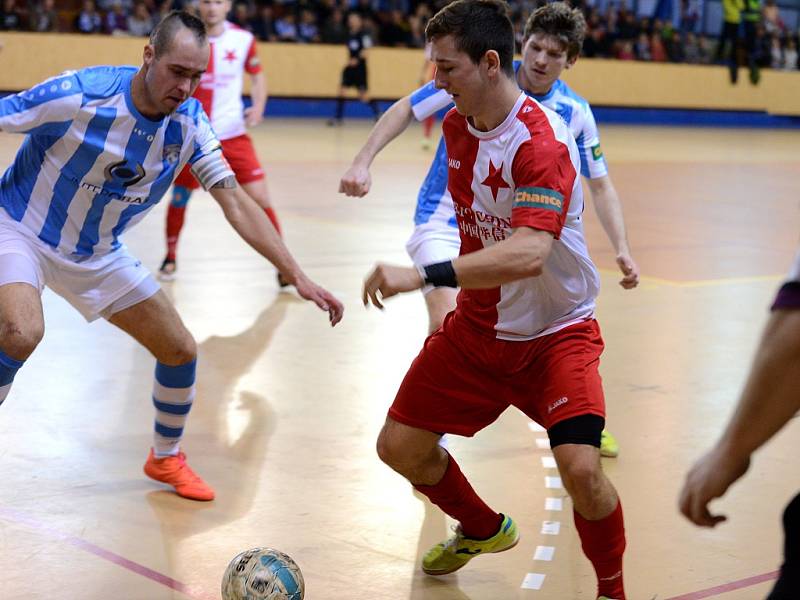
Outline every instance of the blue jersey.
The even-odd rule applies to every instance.
[[[65,256],[78,260],[91,256],[106,254],[120,247],[119,237],[125,230],[139,221],[162,197],[185,164],[192,164],[220,147],[199,101],[191,97],[172,114],[156,121],[148,119],[138,112],[131,99],[131,81],[137,71],[135,67],[99,66],[62,74],[21,93],[0,99],[0,130],[27,134],[14,161],[0,180],[0,205],[9,216]]]
[[[608,169],[601,149],[596,122],[588,102],[578,95],[561,80],[557,80],[546,95],[539,96],[529,93],[527,94],[546,107],[556,112],[564,119],[577,143],[581,161],[581,174],[588,178],[598,178],[607,175]],[[446,191],[448,169],[446,147],[442,136],[433,162],[419,192],[415,217],[415,225],[426,223],[436,210]],[[410,95],[412,111],[416,119],[421,121],[442,109],[452,106],[452,99],[447,92],[436,88],[432,80]],[[514,61],[515,74],[521,66],[521,61]],[[455,227],[455,220],[450,222]]]

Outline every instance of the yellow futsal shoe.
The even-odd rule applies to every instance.
[[[502,552],[514,547],[519,542],[519,533],[515,522],[508,516],[504,516],[499,531],[493,536],[485,540],[475,540],[464,537],[459,523],[454,529],[455,535],[431,548],[424,556],[422,562],[422,570],[429,575],[443,575],[451,573],[459,569],[477,555]]]
[[[613,435],[608,431],[604,429],[601,435],[601,439],[600,452],[601,456],[613,458],[617,457],[619,453],[619,446],[617,441]]]

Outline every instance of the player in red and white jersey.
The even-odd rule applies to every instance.
[[[199,15],[206,27],[211,50],[208,66],[194,95],[201,102],[222,145],[223,153],[235,174],[238,182],[245,191],[266,213],[275,229],[280,233],[279,221],[270,201],[264,173],[246,129],[262,122],[267,96],[266,78],[261,67],[253,34],[227,21],[226,16],[231,8],[231,0],[200,0],[198,5]],[[167,253],[159,271],[159,279],[172,280],[177,269],[176,256],[178,241],[184,222],[186,208],[191,194],[200,185],[186,168],[175,181],[172,198],[168,208],[166,228]],[[250,76],[252,105],[245,109],[242,98],[245,71]],[[281,285],[285,283],[279,274],[278,278]]]
[[[516,545],[519,535],[513,519],[490,508],[475,492],[448,451],[437,444],[443,433],[471,436],[496,420],[506,408],[513,405],[546,428],[562,480],[573,502],[575,524],[585,554],[593,564],[598,580],[597,598],[624,600],[622,559],[626,543],[621,505],[616,490],[601,469],[599,447],[606,409],[598,366],[604,343],[593,313],[599,278],[587,252],[581,222],[583,203],[579,176],[580,158],[576,143],[563,119],[520,91],[513,72],[514,34],[504,0],[455,0],[430,20],[425,31],[437,69],[436,85],[451,94],[456,107],[446,115],[443,126],[448,162],[448,188],[454,203],[461,239],[459,258],[416,268],[378,264],[364,282],[363,301],[381,307],[383,299],[427,285],[461,287],[456,309],[428,339],[401,384],[378,440],[378,452],[382,460],[409,480],[417,489],[459,523],[455,536],[429,550],[421,562],[424,572],[439,576],[460,569],[475,555],[504,551]]]

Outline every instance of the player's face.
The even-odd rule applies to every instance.
[[[484,61],[476,65],[465,52],[458,50],[455,45],[455,38],[451,35],[436,37],[431,43],[431,60],[436,64],[435,86],[451,95],[457,111],[462,115],[473,116],[479,107],[485,90],[486,78]]]
[[[563,70],[572,66],[577,58],[569,59],[567,53],[567,49],[564,43],[554,36],[534,32],[525,42],[523,46],[523,63],[522,67],[525,71],[525,81],[529,91],[540,95],[548,92],[554,83],[560,76]]]
[[[150,103],[160,114],[171,114],[195,91],[202,75],[206,70],[209,58],[209,43],[199,45],[193,33],[184,27],[177,31],[171,47],[159,58],[155,59],[152,47],[148,46],[145,51],[145,63],[147,70],[145,81]]]
[[[200,18],[208,28],[213,27],[224,21],[231,8],[231,4],[230,0],[200,0],[198,4],[198,9]]]

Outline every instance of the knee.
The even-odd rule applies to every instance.
[[[6,321],[0,327],[0,347],[5,354],[16,360],[25,360],[30,356],[41,341],[44,334],[44,323],[27,323],[23,324],[15,321]]]
[[[602,485],[603,474],[600,465],[588,461],[576,462],[560,466],[560,472],[565,487],[576,504],[583,504],[590,503],[599,496],[599,492]]]
[[[157,361],[169,366],[176,366],[188,364],[197,358],[197,346],[193,337],[187,331],[183,336],[162,353],[162,356],[157,357]]]
[[[382,462],[397,472],[408,478],[412,478],[424,462],[419,456],[398,438],[389,434],[385,426],[378,438],[376,446],[377,453]]]

